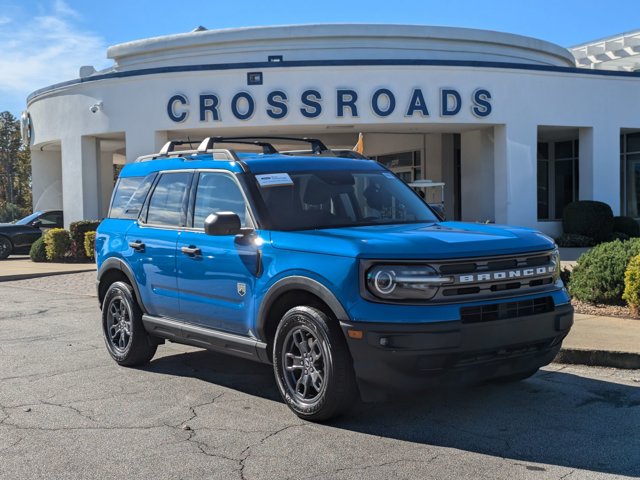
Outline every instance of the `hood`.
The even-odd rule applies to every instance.
[[[528,228],[455,222],[443,222],[430,224],[412,224],[352,227],[294,232],[271,231],[272,244],[276,248],[325,254],[368,258],[441,259],[503,255],[549,250],[555,245],[552,239],[537,231]]]
[[[20,229],[29,228],[28,226],[9,223],[0,223],[0,230],[3,230],[8,231],[6,230]]]

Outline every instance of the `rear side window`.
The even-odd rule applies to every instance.
[[[116,185],[113,196],[109,214],[109,218],[130,219],[136,219],[152,184],[156,175],[155,173],[144,177],[124,177],[119,179]]]
[[[161,176],[152,192],[148,207],[147,220],[147,224],[154,225],[176,227],[181,226],[184,208],[185,195],[191,180],[191,172],[180,172],[178,173],[166,173]]]

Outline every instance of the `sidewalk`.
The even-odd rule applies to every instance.
[[[563,346],[555,361],[561,363],[567,363],[630,369],[640,369],[640,320],[579,314],[575,314],[572,330],[563,342]]]
[[[0,282],[6,281],[27,279],[55,275],[92,271],[96,269],[95,263],[52,263],[46,262],[40,263],[32,262],[28,256],[12,256],[4,260],[0,261]]]

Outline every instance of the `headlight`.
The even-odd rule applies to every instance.
[[[560,278],[561,268],[561,261],[559,251],[557,248],[551,253],[551,261],[555,264],[555,268],[553,277],[554,281],[556,281]]]
[[[378,298],[392,300],[402,300],[411,299],[428,300],[434,297],[441,285],[452,282],[452,277],[441,277],[433,267],[421,265],[377,265],[368,270],[366,274],[366,282],[368,290]]]

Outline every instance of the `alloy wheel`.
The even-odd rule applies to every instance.
[[[112,298],[108,306],[107,321],[107,331],[108,339],[112,347],[119,353],[124,353],[127,349],[131,340],[131,322],[132,314],[129,306],[123,297],[118,295]]]
[[[282,357],[282,365],[285,382],[288,392],[300,401],[307,403],[315,401],[323,392],[325,388],[325,355],[321,342],[312,330],[304,326],[298,326],[288,333],[283,344]]]

